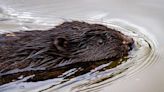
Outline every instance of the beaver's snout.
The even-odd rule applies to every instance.
[[[134,42],[133,38],[132,38],[128,36],[123,35],[123,39],[124,39],[122,43],[125,45],[127,45],[129,51],[132,50]]]

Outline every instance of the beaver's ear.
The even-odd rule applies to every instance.
[[[54,44],[56,48],[60,51],[66,51],[68,47],[68,42],[66,38],[62,37],[59,37],[54,39]]]

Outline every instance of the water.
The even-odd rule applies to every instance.
[[[36,2],[26,1],[26,3],[20,1],[16,5],[17,0],[9,1],[7,0],[1,4],[2,9],[0,9],[0,33],[15,31],[23,30],[40,29],[47,29],[52,27],[66,20],[84,20],[88,22],[95,23],[100,23],[116,29],[121,31],[126,34],[131,36],[135,41],[135,48],[131,51],[129,56],[126,59],[118,61],[117,68],[115,65],[117,64],[108,63],[100,65],[96,68],[85,74],[70,78],[64,80],[64,77],[51,79],[49,80],[37,82],[22,82],[28,78],[27,76],[21,80],[4,85],[0,87],[0,91],[9,92],[23,92],[30,91],[38,92],[36,91],[45,92],[83,92],[108,92],[109,90],[112,92],[120,92],[124,91],[129,92],[138,92],[138,88],[142,92],[156,92],[152,90],[156,90],[158,92],[163,92],[164,90],[160,85],[164,84],[163,75],[161,69],[163,67],[162,62],[161,54],[159,54],[163,52],[162,46],[163,42],[161,39],[163,38],[162,33],[162,17],[163,13],[159,11],[163,9],[159,1],[141,1],[143,2],[133,0],[133,2],[129,0],[123,2],[120,0],[111,1],[110,4],[108,0],[101,1],[97,0],[81,1],[77,1],[71,0],[76,4],[66,1],[40,1],[40,5]],[[79,70],[77,68],[73,68],[62,75],[65,76],[71,76]],[[83,5],[89,5],[82,8]],[[75,5],[81,3],[81,5]],[[148,85],[145,87],[142,85]],[[28,6],[34,7],[32,8]],[[4,6],[9,5],[11,6]]]

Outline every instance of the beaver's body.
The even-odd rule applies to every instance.
[[[1,79],[5,80],[5,78],[11,79],[10,78],[12,74],[13,79],[14,78],[18,77],[21,75],[30,75],[34,74],[36,75],[42,73],[42,76],[51,71],[51,73],[56,74],[55,76],[61,75],[62,71],[61,73],[57,68],[68,67],[74,64],[78,66],[77,64],[79,63],[83,63],[98,62],[102,60],[115,60],[124,56],[128,55],[128,51],[130,50],[133,43],[133,39],[119,32],[101,25],[97,24],[90,24],[83,22],[74,21],[72,22],[66,22],[56,27],[49,30],[43,31],[38,30],[32,31],[24,31],[11,33],[3,34],[0,35],[0,77],[0,84],[6,83]]]

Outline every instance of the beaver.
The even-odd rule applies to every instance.
[[[7,83],[18,77],[22,75],[26,76],[35,74],[35,76],[42,76],[43,80],[49,78],[53,78],[58,76],[64,72],[61,68],[70,69],[67,67],[78,66],[82,63],[86,66],[88,64],[92,65],[95,62],[99,62],[105,60],[109,61],[118,59],[128,55],[128,53],[132,48],[133,43],[134,43],[133,39],[126,35],[114,29],[109,28],[106,26],[99,24],[90,24],[85,22],[77,21],[73,21],[69,22],[65,22],[53,28],[46,30],[39,30],[23,31],[8,33],[0,34],[0,85]],[[35,81],[40,80],[36,79]]]

